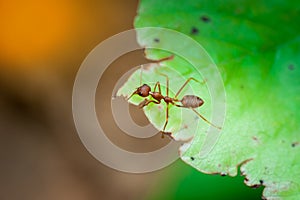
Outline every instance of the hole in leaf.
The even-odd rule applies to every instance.
[[[221,172],[220,175],[222,176],[226,176],[228,174],[225,172]]]
[[[260,185],[262,184],[255,184],[249,187],[252,187],[250,188],[256,189],[262,186]]]

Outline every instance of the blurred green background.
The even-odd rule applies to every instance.
[[[262,188],[254,189],[246,187],[243,183],[243,177],[233,178],[201,174],[179,160],[170,166],[162,170],[141,175],[124,173],[113,170],[103,165],[92,157],[83,146],[77,134],[73,123],[71,105],[72,88],[76,73],[87,54],[99,43],[109,37],[122,31],[133,28],[133,22],[138,4],[137,0],[86,1],[80,0],[75,1],[65,0],[54,2],[49,0],[41,1],[32,0],[26,1],[13,0],[0,2],[0,109],[0,131],[1,135],[0,146],[0,199],[45,200],[61,199],[84,200],[109,199],[243,199],[261,199]],[[97,109],[100,123],[105,124],[112,141],[124,147],[128,146],[138,152],[156,148],[165,144],[168,140],[162,140],[158,135],[145,142],[128,136],[118,129],[113,120],[109,107],[112,88],[118,79],[129,69],[144,61],[142,50],[121,57],[109,67],[100,81],[98,92],[106,97],[102,99],[97,98]],[[131,106],[133,118],[140,124],[148,124],[141,111]]]

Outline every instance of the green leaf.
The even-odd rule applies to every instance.
[[[210,120],[214,110],[213,101],[221,101],[213,98],[211,89],[217,74],[207,66],[217,66],[224,82],[226,94],[226,118],[217,142],[206,154],[202,153],[207,147],[207,137],[212,133],[205,122],[195,116],[191,110],[170,106],[170,119],[166,131],[171,131],[176,139],[184,140],[193,137],[191,141],[181,147],[181,158],[187,163],[202,172],[227,174],[235,177],[239,166],[245,177],[245,183],[253,187],[261,185],[266,186],[262,195],[268,199],[300,199],[300,67],[300,3],[284,1],[216,1],[184,0],[174,1],[142,0],[140,4],[135,23],[135,28],[148,27],[162,27],[172,29],[190,36],[205,48],[202,50],[171,35],[166,35],[164,31],[141,30],[137,29],[139,43],[147,48],[145,53],[149,59],[160,59],[175,53],[174,59],[144,67],[142,75],[143,82],[153,87],[157,80],[165,84],[165,78],[158,73],[163,73],[168,75],[170,79],[170,96],[174,95],[186,79],[193,77],[201,81],[205,79],[207,84],[203,85],[196,82],[190,82],[189,86],[182,93],[181,97],[185,94],[194,94],[204,99],[205,103],[198,111]],[[146,116],[157,129],[161,130],[165,120],[165,104],[148,106],[144,108]],[[119,91],[119,95],[129,96],[139,85],[141,72],[137,70]],[[143,99],[134,96],[130,102],[136,104]],[[217,96],[223,92],[220,84],[216,91]],[[162,48],[166,51],[155,49],[151,48]]]

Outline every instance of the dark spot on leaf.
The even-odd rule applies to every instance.
[[[254,140],[257,144],[261,144],[261,143],[258,137],[254,136],[252,138],[253,142]]]
[[[190,158],[192,161],[196,159],[194,157],[190,157]]]
[[[211,20],[208,16],[202,15],[204,16],[200,16],[202,17],[200,18],[203,22],[207,23],[211,21]]]
[[[299,145],[299,142],[294,142],[290,145],[293,147],[297,147],[295,146]]]
[[[265,182],[262,180],[259,181],[261,185]]]
[[[250,180],[247,178],[245,178],[245,181],[248,182]]]
[[[161,42],[160,41],[158,38],[154,38],[154,42],[157,43]]]
[[[195,28],[197,27],[192,27],[191,32],[192,35],[197,35],[199,33],[199,29]]]
[[[292,71],[293,70],[295,69],[295,66],[292,64],[291,63],[288,67],[288,69]]]

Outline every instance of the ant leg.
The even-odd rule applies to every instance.
[[[164,125],[162,133],[163,132],[164,134],[165,130],[165,129],[168,123],[169,113],[169,105],[167,102],[166,109],[166,121]]]
[[[175,100],[183,89],[188,83],[189,82],[192,80],[193,80],[200,83],[206,83],[204,82],[206,81],[200,82],[196,79],[191,77],[190,78],[186,80],[186,81],[178,91],[175,96],[174,98]]]
[[[171,101],[172,105],[179,107],[184,107],[184,106],[177,104],[173,102],[172,103]],[[179,100],[174,100],[175,102],[179,102]]]
[[[155,63],[160,63],[164,61],[172,60],[174,57],[173,53],[172,55],[158,60],[147,59]]]
[[[158,73],[161,75],[166,77],[166,96],[170,95],[169,94],[169,79],[167,75],[162,73]]]
[[[154,93],[156,91],[156,87],[158,87],[159,92],[161,95],[161,88],[159,80],[155,85],[154,88]]]
[[[203,116],[199,113],[193,108],[189,108],[192,110],[202,119],[209,124],[216,128],[220,129],[221,131],[221,127],[215,125],[210,122]],[[178,107],[184,107],[184,106],[173,103],[173,105],[177,106]]]
[[[157,101],[145,99],[145,100],[141,102],[138,106],[140,108],[142,108],[146,106],[151,103],[160,104],[160,101]]]
[[[204,117],[193,108],[191,108],[196,114],[206,122],[216,128],[220,129],[222,128],[215,125],[210,122]]]

